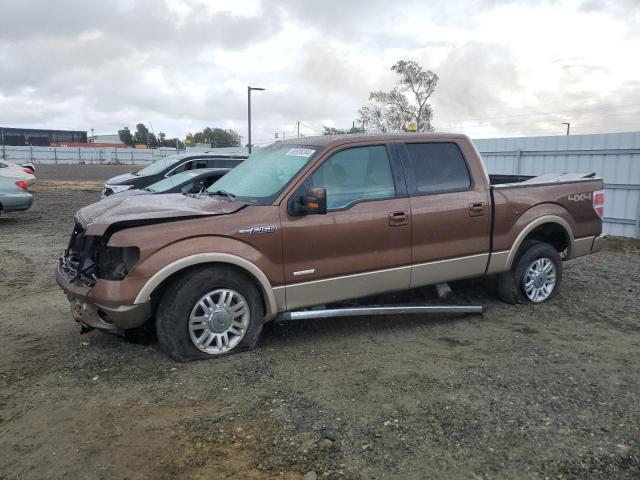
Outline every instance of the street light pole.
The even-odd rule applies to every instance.
[[[252,148],[251,137],[251,94],[252,90],[262,91],[266,90],[264,88],[247,86],[248,104],[248,150],[250,155]]]
[[[566,125],[567,129],[566,127],[566,135],[568,136],[570,132],[570,122],[561,122],[561,124]]]

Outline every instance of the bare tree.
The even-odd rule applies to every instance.
[[[435,90],[438,80],[438,76],[430,70],[425,70],[415,61],[400,60],[390,68],[400,76],[398,84],[395,88],[388,92],[379,91],[371,92],[369,97],[370,105],[362,107],[358,112],[361,118],[371,129],[383,132],[389,132],[406,131],[408,123],[414,123],[418,132],[433,131],[431,123],[433,113],[431,105],[427,102]]]

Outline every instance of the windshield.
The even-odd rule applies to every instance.
[[[212,193],[219,191],[224,191],[235,195],[238,200],[262,205],[271,204],[275,198],[292,179],[309,161],[317,151],[317,147],[303,147],[288,145],[276,144],[257,150],[247,159],[209,187],[208,191]]]
[[[199,171],[186,171],[165,178],[145,188],[147,190],[156,193],[163,192],[186,181],[203,173]]]
[[[144,168],[136,173],[137,175],[146,176],[153,175],[161,172],[168,167],[177,161],[178,157],[175,155],[160,159]]]

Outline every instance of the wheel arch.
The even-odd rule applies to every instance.
[[[190,268],[196,266],[221,264],[235,267],[242,271],[258,286],[262,297],[265,309],[265,321],[272,319],[278,312],[277,304],[274,291],[266,275],[253,263],[241,257],[226,253],[198,253],[177,260],[165,266],[155,273],[144,285],[135,298],[134,304],[139,304],[149,302],[152,294],[164,285],[172,278]]]
[[[506,269],[510,269],[520,253],[521,247],[526,240],[536,240],[545,241],[553,246],[560,252],[566,248],[570,257],[574,242],[574,237],[572,229],[569,223],[561,217],[554,215],[545,215],[535,219],[531,222],[520,232],[510,250],[506,264]]]

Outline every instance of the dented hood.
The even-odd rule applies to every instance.
[[[174,194],[162,194],[160,195],[135,195],[129,196],[113,195],[80,209],[76,214],[76,219],[90,235],[102,235],[108,227],[117,224],[131,225],[152,223],[156,220],[177,219],[181,218],[229,214],[237,211],[246,205],[241,202],[230,202],[215,196]]]

